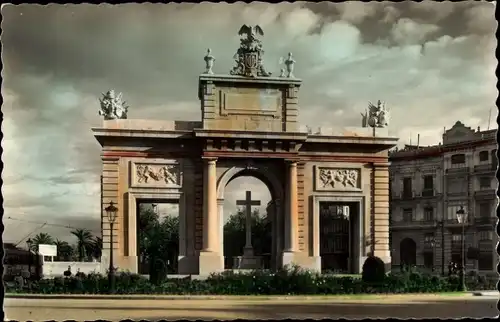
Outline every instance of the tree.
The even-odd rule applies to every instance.
[[[140,206],[139,215],[139,248],[142,264],[148,263],[148,271],[150,276],[150,280],[154,283],[160,283],[166,276],[168,272],[176,272],[179,243],[179,218],[176,216],[168,216],[162,219],[151,209]]]
[[[77,246],[78,260],[83,262],[85,258],[90,254],[92,254],[93,250],[93,237],[90,231],[86,229],[76,229],[70,232],[77,238]]]
[[[51,245],[55,244],[53,237],[46,233],[39,233],[32,239],[31,250],[35,252],[39,251],[38,250],[38,246],[41,244],[44,244]]]
[[[70,260],[73,254],[73,248],[69,244],[68,242],[57,239],[56,239],[54,243],[57,247],[57,256],[56,260],[61,261],[66,261]]]

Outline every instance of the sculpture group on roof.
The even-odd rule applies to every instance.
[[[263,58],[264,52],[261,41],[258,37],[265,35],[262,29],[259,25],[251,26],[243,25],[240,29],[238,33],[241,36],[240,41],[240,46],[233,57],[235,60],[236,64],[229,73],[234,76],[255,77],[269,77],[273,73],[266,71],[263,62]],[[279,61],[280,65],[284,64],[286,67],[281,69],[280,77],[294,78],[293,74],[295,61],[290,51],[286,60],[282,56]],[[215,58],[212,54],[210,47],[204,57],[204,60],[206,65],[204,74],[212,75]]]
[[[369,102],[368,110],[365,114],[361,113],[362,117],[363,117],[362,122],[362,127],[382,128],[387,127],[389,123],[389,112],[385,106],[385,102],[378,100],[377,105],[375,105]]]
[[[110,90],[107,92],[102,94],[103,97],[99,99],[100,103],[100,107],[99,114],[100,116],[104,116],[104,120],[123,119],[127,119],[128,108],[129,108],[126,104],[122,99],[122,93],[116,94],[114,90]]]

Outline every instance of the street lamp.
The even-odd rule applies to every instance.
[[[462,263],[461,278],[462,290],[466,292],[465,275],[465,223],[467,219],[467,215],[465,211],[461,205],[460,208],[456,213],[458,222],[463,225],[462,226]]]
[[[31,278],[31,272],[32,254],[32,250],[33,242],[30,237],[26,242],[28,249],[28,270]]]
[[[115,283],[115,270],[113,260],[113,229],[114,223],[116,219],[118,209],[115,207],[113,201],[111,201],[108,207],[104,208],[107,214],[108,220],[110,227],[110,256],[109,267],[108,278],[110,289],[110,293],[114,293]]]

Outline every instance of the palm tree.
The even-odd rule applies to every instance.
[[[68,242],[57,239],[56,239],[54,243],[57,247],[57,254],[58,260],[69,260],[73,254],[73,249],[68,243]]]
[[[38,250],[38,246],[41,244],[44,244],[51,245],[55,243],[53,237],[46,233],[40,233],[35,236],[35,237],[31,239],[31,250],[35,252],[39,251]]]
[[[77,238],[77,247],[78,257],[79,261],[84,261],[84,260],[87,256],[87,255],[92,253],[93,243],[93,237],[90,231],[86,229],[76,229],[70,232]]]

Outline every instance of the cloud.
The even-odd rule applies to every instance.
[[[122,93],[130,106],[129,118],[200,120],[201,110],[197,96],[197,77],[204,68],[203,56],[209,47],[216,58],[215,73],[227,74],[233,66],[233,56],[239,44],[237,32],[241,24],[260,24],[264,30],[265,67],[273,73],[280,71],[279,58],[292,51],[297,62],[295,74],[304,81],[300,91],[300,121],[311,126],[357,126],[368,101],[384,99],[391,110],[390,131],[407,143],[410,134],[420,133],[422,145],[439,143],[443,124],[449,127],[459,119],[473,127],[487,124],[488,112],[497,97],[494,54],[496,25],[487,6],[479,3],[372,3],[348,2],[339,4],[321,3],[242,4],[189,4],[63,5],[8,5],[2,7],[3,111],[4,185],[2,189],[6,202],[6,215],[71,221],[83,217],[99,221],[99,203],[100,147],[89,129],[100,124],[97,101],[102,92],[112,88]],[[255,191],[255,198],[267,201],[263,185],[241,185],[228,189],[227,212],[235,211],[234,205],[245,189]],[[7,222],[6,236],[17,230]]]
[[[431,24],[420,24],[408,18],[403,18],[398,20],[391,31],[391,35],[393,40],[399,45],[407,45],[420,44],[431,34],[436,32],[439,28],[438,26]]]

